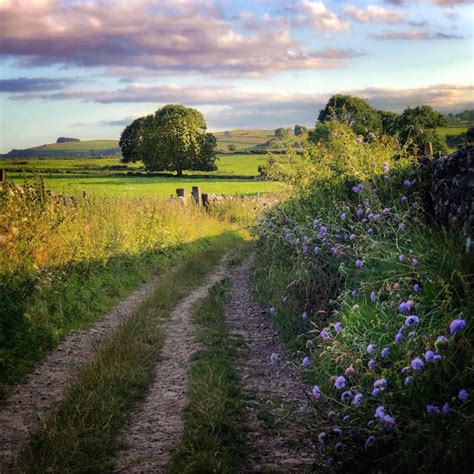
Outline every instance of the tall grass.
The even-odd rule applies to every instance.
[[[470,449],[474,441],[471,427],[474,421],[472,360],[474,356],[472,319],[473,307],[472,279],[474,268],[473,256],[465,255],[461,239],[436,225],[425,216],[416,188],[417,167],[402,151],[376,142],[360,143],[348,134],[339,140],[337,135],[307,152],[310,163],[298,194],[262,218],[259,229],[256,287],[263,301],[275,307],[275,324],[280,326],[285,337],[299,349],[301,357],[309,357],[311,362],[305,370],[308,380],[314,384],[314,400],[319,420],[310,420],[307,433],[323,446],[325,467],[342,472],[368,472],[382,470],[386,472],[468,472],[474,462]],[[449,327],[454,320],[463,320],[466,326],[456,333]],[[412,362],[418,358],[423,364],[421,368]],[[374,167],[366,158],[370,151]],[[325,169],[318,170],[317,163],[325,165]],[[467,399],[460,393],[467,389]]]
[[[244,225],[234,211],[232,220],[224,212],[215,217],[190,202],[185,206],[176,201],[166,201],[156,198],[63,197],[53,196],[46,192],[41,180],[27,186],[3,185],[0,189],[0,291],[2,295],[0,309],[0,398],[10,384],[21,379],[42,356],[72,329],[82,328],[159,269],[174,264],[179,256],[197,249],[208,239]],[[245,222],[251,217],[245,212]]]

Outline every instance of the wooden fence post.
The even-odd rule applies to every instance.
[[[6,170],[2,169],[0,169],[0,183],[2,183],[6,181]]]
[[[185,198],[185,189],[183,188],[178,188],[177,190],[176,188],[176,193],[178,198]]]
[[[201,204],[201,191],[199,186],[193,186],[192,189],[192,195],[194,199],[196,204],[199,205]]]
[[[209,194],[205,193],[204,192],[201,196],[202,200],[202,205],[207,208],[209,203]]]
[[[425,144],[425,148],[424,153],[425,151],[425,156],[432,156],[433,154],[433,147],[431,142],[426,142]]]

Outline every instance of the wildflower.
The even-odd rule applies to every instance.
[[[428,350],[424,355],[425,360],[429,363],[433,363],[434,362],[435,354],[432,350]]]
[[[383,163],[382,170],[385,174],[386,173],[389,171],[389,166],[388,162],[384,161]]]
[[[349,391],[344,391],[341,395],[341,401],[347,401],[351,399],[352,399],[353,396],[351,392]]]
[[[341,217],[342,222],[343,221],[347,219],[347,213],[345,212],[343,212],[340,217]]]
[[[413,285],[413,289],[417,294],[420,290],[420,285],[417,283]]]
[[[349,415],[345,415],[342,419],[343,422],[346,423],[349,421],[350,417]]]
[[[369,344],[367,347],[367,352],[370,356],[371,355],[375,352],[375,346],[373,344]]]
[[[408,179],[405,179],[403,182],[403,184],[406,188],[410,188],[412,186],[413,182]]]
[[[409,366],[405,366],[405,367],[401,369],[400,373],[403,374],[407,373],[410,369],[410,367]]]
[[[313,396],[315,400],[319,399],[321,394],[320,389],[318,385],[314,385],[312,392]]]
[[[389,429],[390,429],[394,426],[395,422],[393,417],[389,415],[385,415],[383,418],[383,424],[384,428]]]
[[[409,312],[414,305],[414,302],[410,299],[406,301],[401,303],[399,306],[399,311],[402,313]]]
[[[442,360],[442,356],[438,354],[437,353],[434,357],[434,358],[433,362],[438,363],[436,362],[441,362]]]
[[[327,233],[327,229],[328,230],[326,226],[321,226],[319,230],[320,234],[324,234],[323,235]]]
[[[332,431],[335,435],[340,436],[342,433],[341,429],[337,427],[332,430]]]
[[[461,389],[458,394],[458,399],[463,402],[467,401],[469,397],[469,393],[468,392],[466,389]]]
[[[363,224],[365,224],[369,221],[365,218],[363,218],[362,221]]]
[[[305,254],[308,252],[308,247],[305,243],[305,245],[303,245],[302,249],[302,253]]]
[[[378,406],[375,411],[375,417],[381,419],[385,416],[385,410],[383,406]]]
[[[420,370],[424,365],[423,361],[421,359],[417,357],[411,361],[411,367],[415,370]]]
[[[340,376],[336,377],[334,384],[337,389],[341,389],[345,387],[346,381],[344,376]]]
[[[419,262],[416,258],[412,258],[411,262],[412,266],[418,266]]]
[[[370,132],[369,130],[368,135],[370,138],[375,138],[375,134],[371,131]]]
[[[356,193],[358,193],[364,188],[362,184],[359,184],[357,185],[353,187],[352,186],[352,191]]]
[[[353,377],[351,376],[355,375],[355,370],[353,366],[352,365],[345,370],[345,375],[348,377]]]
[[[364,212],[362,208],[360,207],[359,207],[356,212],[357,216],[359,216],[363,215]]]
[[[373,216],[373,221],[375,222],[379,222],[381,217],[380,214],[377,214]]]
[[[377,299],[377,293],[374,291],[372,291],[370,295],[370,298],[372,302],[375,302]]]
[[[307,312],[305,310],[302,314],[302,319],[306,321],[307,320],[309,319],[309,316]]]
[[[273,364],[277,363],[279,360],[279,358],[278,354],[274,353],[273,352],[270,356],[270,362]]]
[[[383,210],[383,214],[386,215],[390,214],[391,210],[390,208],[384,208]]]
[[[408,198],[404,195],[403,194],[400,198],[400,202],[403,204],[406,204],[408,200]]]
[[[341,331],[342,325],[342,323],[341,322],[337,322],[336,324],[335,322],[334,329],[337,334]]]
[[[375,370],[376,366],[376,361],[373,359],[371,359],[368,363],[368,368],[371,370]]]
[[[361,405],[363,398],[363,394],[359,393],[357,393],[354,397],[352,402],[354,406],[359,407]]]
[[[443,413],[445,416],[449,416],[451,411],[450,407],[448,402],[445,402],[443,405],[442,409]]]
[[[419,324],[420,320],[420,318],[416,315],[411,315],[406,318],[405,323],[408,326],[414,326]]]
[[[361,268],[362,267],[364,262],[360,259],[357,259],[355,263],[355,264],[357,268]]]
[[[316,256],[320,251],[320,247],[316,246],[313,250],[313,252]]]
[[[368,427],[372,426],[374,424],[374,420],[369,420],[367,424]]]
[[[356,143],[360,144],[363,143],[363,139],[361,137],[357,137],[356,139]]]
[[[354,297],[355,297],[359,296],[359,292],[358,290],[354,290],[351,292],[351,296]]]
[[[400,254],[399,256],[399,260],[400,262],[404,262],[406,258],[403,254]]]
[[[381,391],[380,388],[377,388],[373,389],[371,393],[372,397],[377,397],[379,396]]]
[[[374,388],[379,388],[381,389],[386,388],[387,384],[387,380],[384,378],[380,379],[379,379],[374,382]]]
[[[337,453],[342,452],[344,448],[344,444],[341,442],[337,442],[335,446],[335,450]]]
[[[404,381],[404,385],[407,386],[411,384],[413,380],[413,376],[407,376]]]
[[[381,357],[383,358],[387,358],[389,356],[390,352],[390,351],[389,347],[386,347],[382,349],[381,353]]]
[[[352,241],[356,240],[357,238],[358,237],[354,234],[352,234],[349,236],[349,240]]]
[[[376,438],[372,435],[370,435],[366,440],[364,446],[366,450],[372,446],[375,442]]]
[[[415,333],[414,331],[410,331],[407,336],[409,338],[407,339],[412,339],[414,337]]]
[[[307,357],[304,357],[302,361],[302,365],[305,367],[309,367],[311,365],[311,361],[309,357],[305,356]]]
[[[464,319],[456,319],[451,322],[449,328],[451,336],[452,335],[456,333],[460,330],[466,327],[466,323]]]
[[[395,335],[394,342],[398,344],[403,338],[403,334],[400,332],[399,332]]]
[[[440,412],[440,411],[439,407],[433,404],[429,404],[426,406],[426,410],[428,414],[439,414]]]
[[[331,338],[331,337],[328,331],[324,329],[320,331],[320,334],[321,338],[325,340],[330,340]]]
[[[324,432],[322,432],[318,435],[318,439],[321,444],[324,444],[325,439],[327,436],[328,435]]]
[[[374,231],[373,228],[369,228],[367,231],[368,234],[371,235],[372,235]]]

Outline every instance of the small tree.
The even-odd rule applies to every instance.
[[[274,131],[275,137],[279,139],[283,139],[287,137],[289,134],[289,133],[288,129],[281,127]]]
[[[236,151],[236,145],[234,144],[229,144],[228,146],[228,150],[234,152],[232,151]]]
[[[381,131],[382,125],[381,120],[375,109],[371,107],[369,103],[364,99],[347,95],[336,94],[330,98],[324,109],[321,110],[318,117],[319,122],[335,121],[349,125],[353,129],[355,133],[363,135],[369,132],[377,133]]]
[[[299,125],[295,125],[294,130],[294,135],[299,137],[305,135],[307,132],[308,131],[306,127]]]
[[[168,105],[156,111],[153,115],[136,120],[123,131],[120,143],[125,161],[142,161],[148,170],[159,171],[176,171],[177,176],[182,176],[184,170],[194,170],[211,171],[217,169],[215,162],[217,158],[217,143],[215,137],[211,134],[206,132],[206,125],[203,115],[197,110],[179,105]]]

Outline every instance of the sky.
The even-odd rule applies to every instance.
[[[442,112],[457,112],[474,107],[473,28],[474,0],[279,0],[107,0],[0,0],[0,152],[54,142],[61,135],[82,139],[118,139],[123,128],[135,118],[151,113],[168,103],[179,103],[201,110],[211,131],[239,128],[274,128],[299,124],[313,127],[319,111],[333,94],[342,93],[365,97],[374,107],[401,112],[407,106],[429,104]]]

